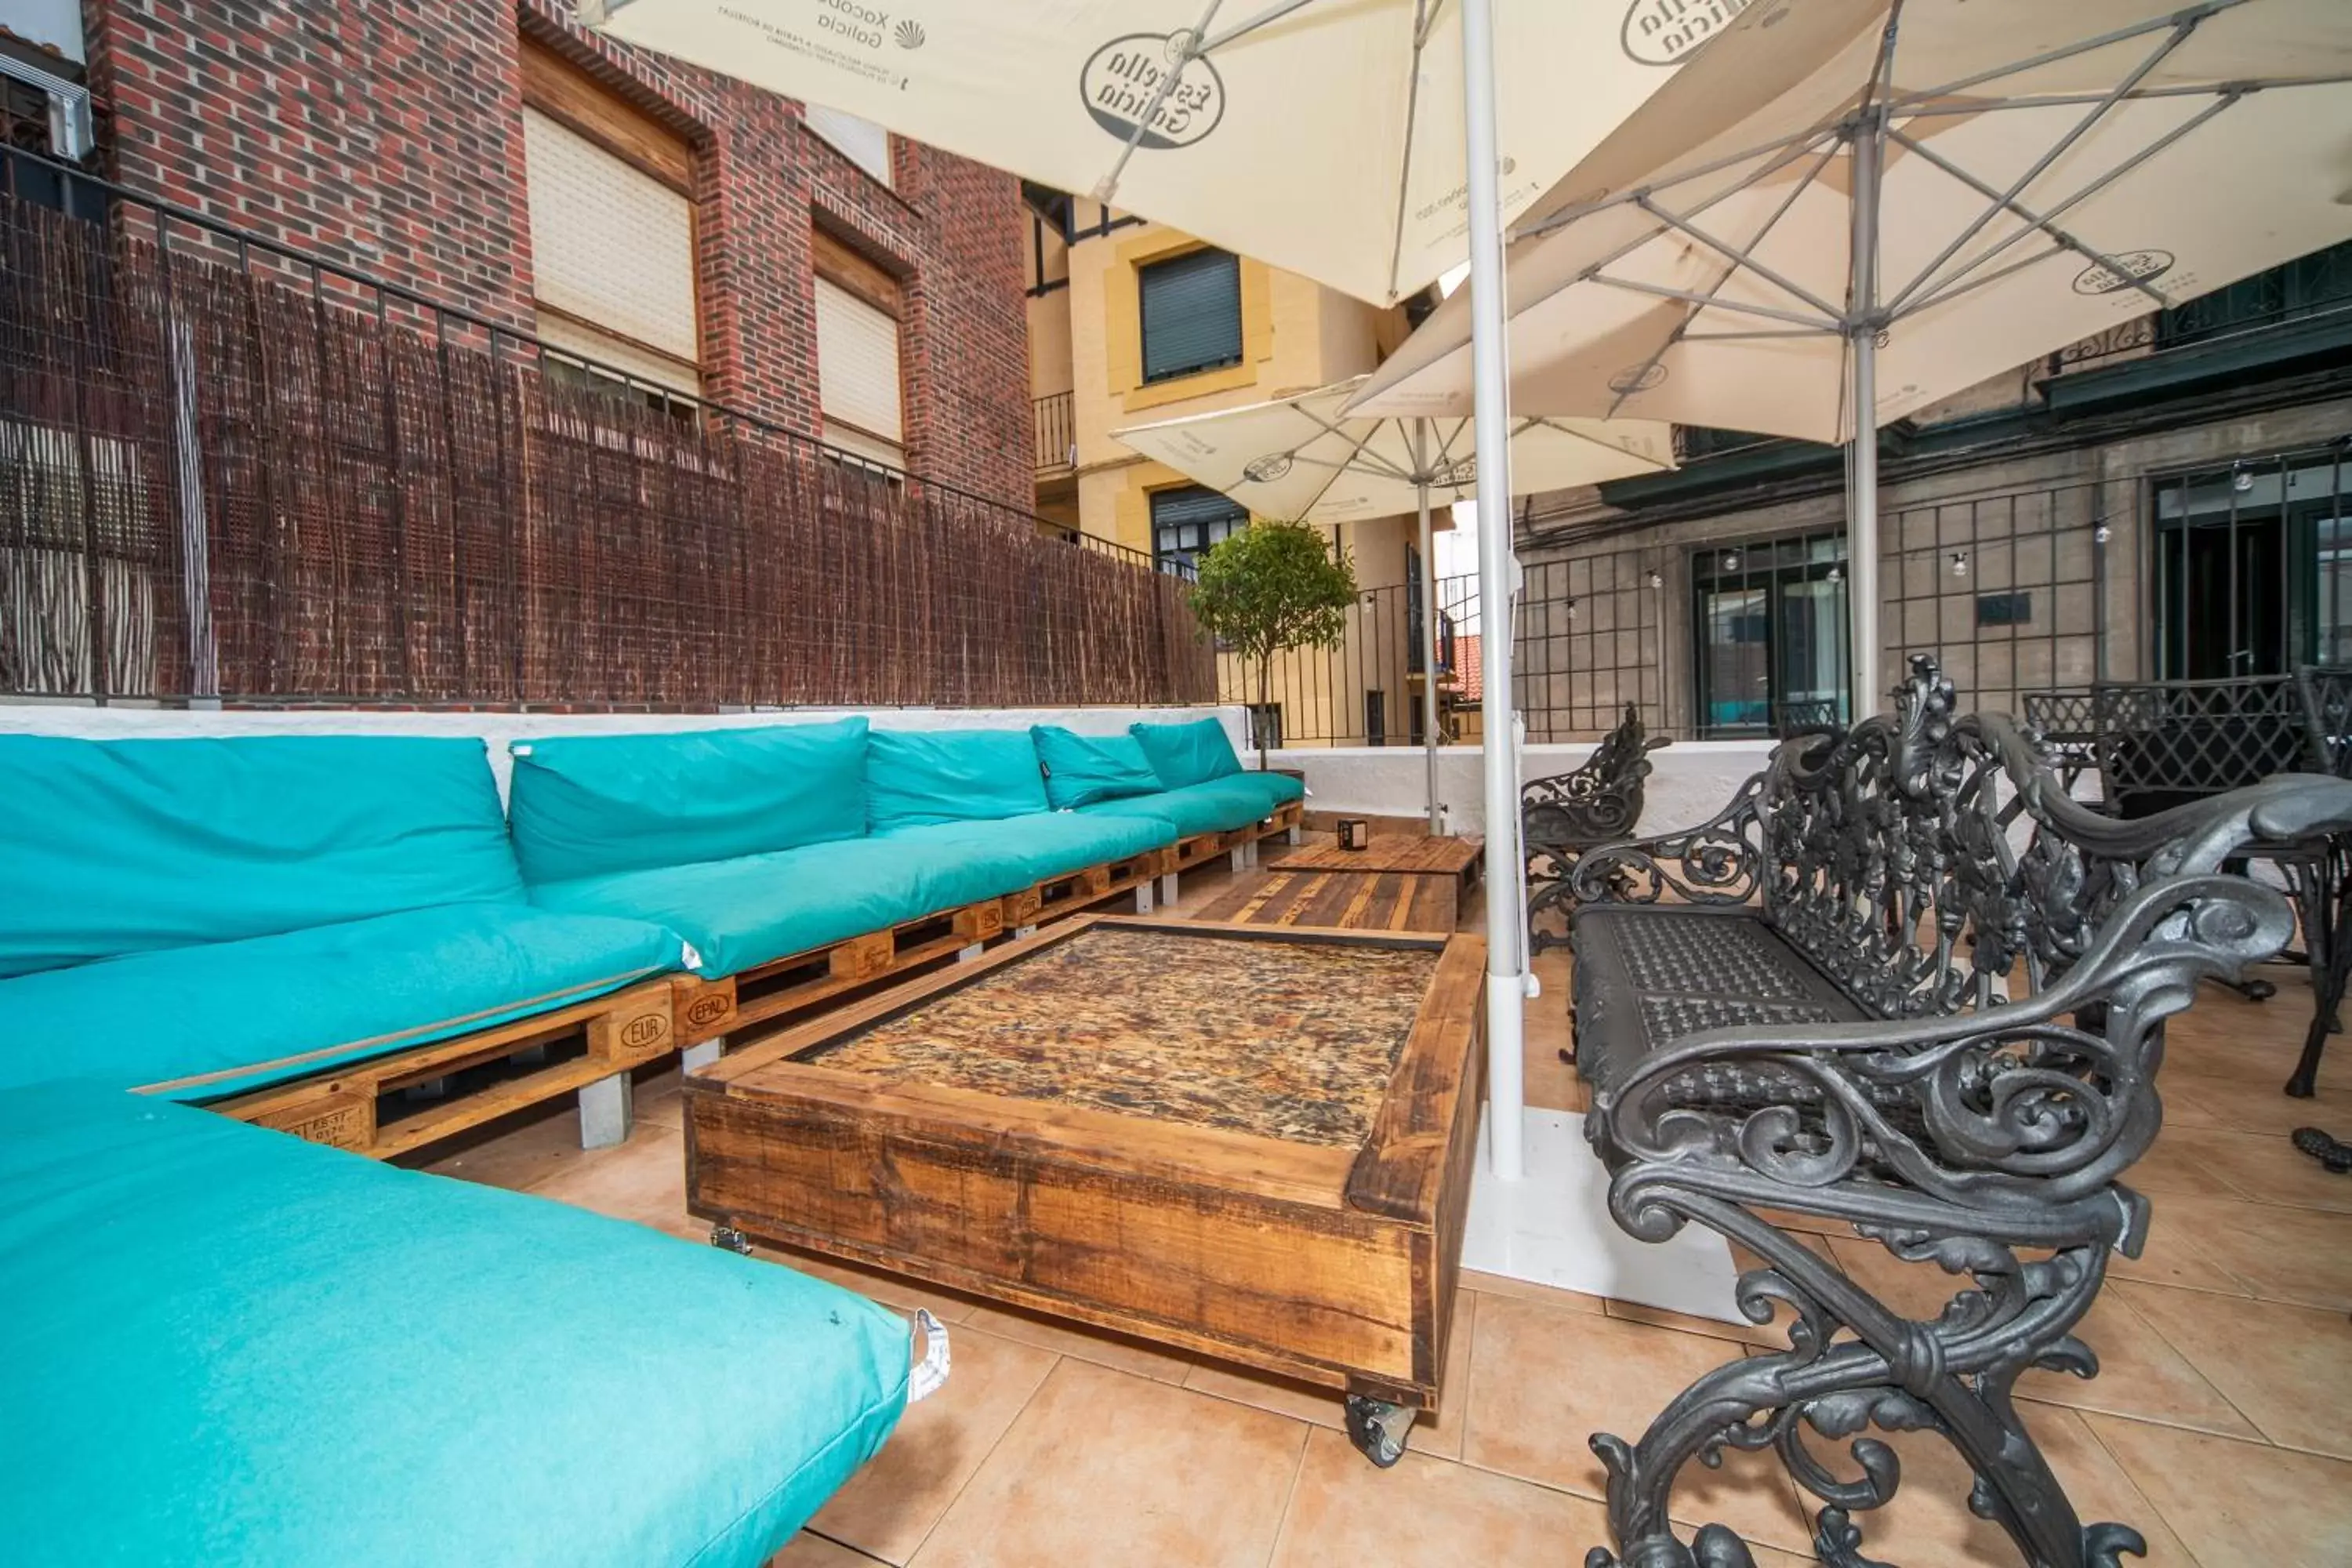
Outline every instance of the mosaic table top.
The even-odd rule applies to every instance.
[[[1438,963],[1438,950],[1238,939],[1103,927],[1087,931],[866,1030],[803,1053],[798,1059],[872,1076],[887,1084],[930,1084],[1322,1146],[1354,1147],[1366,1140]]]

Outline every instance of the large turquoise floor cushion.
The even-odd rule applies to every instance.
[[[1202,833],[1230,831],[1248,826],[1268,816],[1275,807],[1268,790],[1250,781],[1265,775],[1247,774],[1232,776],[1147,795],[1109,800],[1079,808],[1076,815],[1148,817],[1167,824],[1175,837],[1190,837]]]
[[[865,834],[866,720],[854,717],[833,721],[682,732],[541,738],[514,742],[510,805],[514,846],[525,877],[534,884],[755,855]]]
[[[1220,786],[1238,786],[1256,791],[1264,801],[1266,815],[1288,803],[1303,800],[1307,790],[1302,780],[1276,772],[1245,771],[1215,780]]]
[[[993,895],[986,866],[884,837],[837,840],[770,854],[580,879],[533,888],[532,898],[544,909],[646,921],[676,931],[687,940],[705,977],[722,977]]]
[[[1013,892],[1094,866],[1122,860],[1171,844],[1176,836],[1163,821],[1151,817],[1055,812],[985,823],[953,823],[897,829],[880,837],[955,866],[960,875],[974,878],[972,898],[988,898]]]
[[[528,1568],[752,1568],[767,1560],[890,1435],[906,1401],[910,1337],[902,1321],[857,1296],[793,1271],[528,1196],[394,1168],[183,1107],[65,1086],[0,1093],[0,1521],[6,1521],[5,1561],[17,1568],[91,1568],[91,1564],[267,1564],[270,1568],[431,1563]]]
[[[870,737],[866,763],[867,825],[874,831],[955,821],[1004,818],[1049,809],[1037,754],[1026,730],[982,730],[917,731],[877,730]]]
[[[209,1100],[568,1006],[682,965],[685,950],[677,934],[643,921],[558,914],[519,902],[455,904],[239,941],[144,952],[0,981],[0,1012],[12,1025],[0,1047],[0,1088],[68,1078],[124,1088],[163,1085],[173,1099]]]
[[[523,898],[495,784],[480,740],[383,736],[299,736],[99,742],[5,733],[0,743],[0,976],[17,975],[123,954],[266,936],[440,905]]]
[[[1045,781],[1047,798],[1055,810],[1069,810],[1104,800],[1156,793],[1164,787],[1139,743],[1131,735],[1086,736],[1061,726],[1034,726],[1030,732]]]

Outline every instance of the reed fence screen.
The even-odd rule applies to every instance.
[[[631,396],[555,373],[529,341],[452,331],[446,321],[316,272],[306,280],[154,237],[119,204],[104,224],[0,196],[0,693],[107,700],[219,698],[229,702],[695,710],[742,705],[1061,705],[1213,701],[1216,672],[1175,577],[1042,531],[1027,514],[907,476],[885,475],[709,406]]]

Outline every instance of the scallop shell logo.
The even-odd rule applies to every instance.
[[[1628,395],[1654,389],[1667,379],[1668,372],[1663,364],[1651,363],[1628,367],[1612,375],[1607,384],[1611,391],[1621,395]]]
[[[1260,457],[1244,466],[1244,478],[1251,482],[1268,483],[1280,479],[1289,472],[1293,465],[1293,456],[1288,453],[1277,453]]]
[[[912,50],[920,48],[928,39],[923,28],[912,19],[902,19],[896,27],[893,36],[898,45],[904,49]]]

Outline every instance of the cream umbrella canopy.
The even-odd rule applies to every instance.
[[[840,110],[1066,192],[1093,196],[1379,305],[1414,293],[1466,256],[1465,109],[1460,0],[585,0],[579,14],[598,31]],[[1687,37],[1622,48],[1624,0],[1501,5],[1495,7],[1499,203],[1506,221],[1546,189],[1674,73]],[[1559,90],[1559,62],[1580,61],[1576,91]]]
[[[1808,0],[1772,26],[1728,34],[1677,76],[1520,220],[1509,260],[1514,402],[1543,412],[1655,418],[1849,444],[1853,663],[1858,701],[1876,694],[1876,442],[1853,440],[1857,406],[1871,429],[2104,329],[2352,236],[2352,6],[2342,0]],[[1458,413],[1473,395],[1466,316],[1449,300],[1371,380],[1354,409],[1399,415]]]
[[[1361,377],[1291,397],[1114,431],[1128,447],[1237,500],[1259,516],[1330,524],[1415,512],[1425,597],[1420,634],[1427,805],[1432,832],[1438,830],[1437,744],[1432,509],[1471,499],[1477,489],[1474,440],[1468,419],[1349,417],[1341,410],[1364,384]],[[1509,484],[1514,494],[1558,489],[1672,468],[1671,427],[1653,421],[1515,417],[1509,425]]]

